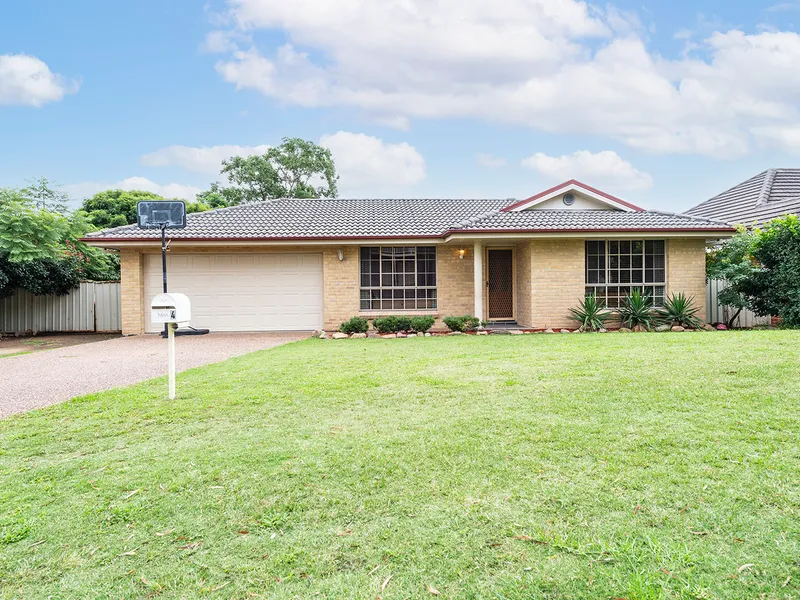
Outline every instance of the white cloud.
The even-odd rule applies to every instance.
[[[271,146],[266,145],[252,146],[222,145],[206,147],[193,147],[176,145],[163,148],[142,156],[140,161],[143,166],[156,167],[165,167],[176,166],[192,172],[214,175],[218,175],[222,167],[222,161],[229,159],[234,156],[248,156],[265,153]]]
[[[248,35],[237,31],[229,30],[213,30],[207,34],[200,48],[203,52],[214,53],[232,52],[239,49],[239,44],[250,43],[252,38]]]
[[[112,189],[135,190],[140,190],[152,192],[166,198],[176,198],[194,201],[197,194],[204,190],[197,187],[175,183],[159,184],[143,177],[134,176],[115,183],[87,182],[65,185],[63,190],[72,198],[83,199],[91,196],[101,191]]]
[[[482,166],[489,168],[499,168],[505,166],[507,163],[506,159],[501,157],[496,157],[491,154],[485,153],[479,153],[476,157],[477,163]]]
[[[344,195],[367,193],[371,195],[384,193],[391,190],[417,184],[426,178],[426,166],[424,158],[414,147],[406,143],[390,144],[378,138],[359,133],[340,131],[334,134],[322,136],[319,144],[330,149],[336,164],[337,171],[340,175],[340,192]]]
[[[548,133],[607,136],[648,152],[700,154],[724,158],[744,156],[753,146],[771,142],[759,133],[764,128],[792,125],[800,118],[800,78],[789,76],[800,62],[800,35],[793,32],[762,32],[751,35],[735,30],[713,33],[687,47],[683,57],[671,61],[648,51],[637,17],[575,0],[495,0],[409,0],[390,2],[307,0],[229,0],[229,22],[238,24],[238,32],[250,34],[258,29],[283,31],[286,42],[266,50],[254,45],[225,56],[215,66],[224,79],[240,89],[252,89],[283,103],[309,107],[355,107],[384,122],[407,125],[409,119],[472,118],[524,126]]]
[[[52,72],[46,63],[35,57],[23,54],[9,55],[0,55],[0,105],[18,105],[39,107],[47,103],[59,101],[67,94],[75,93],[81,84],[76,80],[70,80]]]
[[[634,168],[632,164],[622,159],[615,151],[602,151],[594,154],[588,151],[578,151],[573,154],[556,157],[552,157],[542,153],[537,153],[523,160],[521,165],[537,172],[549,180],[556,182],[562,182],[571,179],[579,179],[590,185],[594,184],[622,190],[634,190],[647,189],[653,187],[653,180],[651,176]]]

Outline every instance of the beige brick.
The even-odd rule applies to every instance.
[[[569,308],[577,305],[585,295],[585,239],[543,239],[531,241],[531,326],[535,328],[565,328],[574,327],[575,323],[569,319]]]
[[[693,297],[695,305],[698,309],[698,315],[704,322],[706,318],[706,244],[704,239],[687,238],[667,240],[667,294],[683,292],[688,296]]]
[[[144,303],[143,296],[144,291],[143,264],[141,252],[137,250],[122,250],[120,253],[121,287],[122,333],[126,335],[136,335],[144,332],[143,308]]]

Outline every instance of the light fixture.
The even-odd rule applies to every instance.
[[[466,250],[462,247],[459,251],[459,259],[464,259],[466,252]]]
[[[339,261],[343,261],[344,259],[344,253],[342,249],[339,249],[338,252],[338,257]]]

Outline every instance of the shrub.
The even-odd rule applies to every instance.
[[[383,334],[390,333],[395,333],[403,331],[411,331],[412,327],[411,318],[404,316],[386,316],[388,317],[377,318],[373,320],[373,325],[378,332]]]
[[[411,319],[407,316],[398,316],[394,318],[396,319],[396,327],[395,332],[399,332],[402,331],[407,332],[412,330]]]
[[[355,316],[341,324],[339,330],[341,332],[350,335],[356,333],[366,333],[369,328],[369,324],[367,320],[361,317]]]
[[[481,321],[477,318],[470,316],[463,316],[461,317],[445,317],[443,320],[446,326],[454,332],[461,332],[475,330],[481,325]]]
[[[416,316],[411,318],[411,328],[414,332],[419,333],[425,333],[433,327],[435,321],[434,317],[430,316]]]
[[[388,317],[377,318],[373,320],[373,326],[380,334],[394,333],[398,331],[397,326],[397,317],[391,316],[386,316]]]
[[[685,326],[696,328],[700,327],[702,323],[696,315],[698,310],[694,304],[694,297],[688,297],[682,292],[677,294],[673,293],[665,300],[665,304],[663,308],[657,310],[657,313],[666,324]]]
[[[622,326],[632,329],[638,326],[651,331],[654,321],[655,315],[653,311],[652,297],[648,294],[643,294],[641,290],[637,289],[633,289],[630,294],[625,296],[618,311],[621,318],[621,322]]]
[[[605,309],[601,302],[599,302],[593,293],[582,300],[577,308],[570,308],[571,318],[580,324],[580,328],[586,331],[597,331],[603,328],[605,324],[611,317],[611,312]]]

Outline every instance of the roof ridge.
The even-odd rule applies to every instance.
[[[455,223],[450,227],[453,229],[462,228],[477,224],[481,221],[488,219],[490,217],[501,213],[503,209],[497,209],[460,221]]]
[[[727,223],[723,221],[706,217],[700,215],[696,215],[684,213],[678,213],[669,211],[655,210],[645,211],[648,212],[681,218],[686,219],[698,221],[702,221],[707,222],[713,224],[718,224],[727,225]]]
[[[762,187],[756,200],[756,206],[761,206],[767,202],[771,194],[772,187],[774,183],[778,169],[771,168],[767,170]]]

